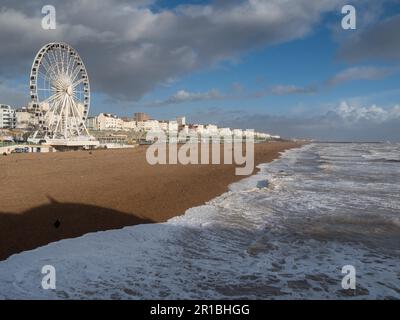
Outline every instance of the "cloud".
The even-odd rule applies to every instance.
[[[307,114],[293,116],[291,115],[248,114],[236,115],[230,119],[221,120],[219,125],[242,128],[253,128],[257,130],[281,135],[282,137],[309,138],[330,141],[400,141],[400,107],[399,105],[386,109],[374,105],[367,107],[359,107],[353,106],[344,101],[334,108],[323,114],[310,116]]]
[[[176,104],[195,102],[210,100],[235,99],[250,99],[268,95],[279,95],[302,94],[310,94],[316,92],[316,88],[312,87],[301,87],[290,85],[279,85],[257,92],[248,92],[238,83],[234,83],[232,86],[232,90],[226,93],[222,94],[217,90],[215,89],[205,92],[190,92],[185,90],[181,90],[169,97],[163,100],[160,100],[147,103],[145,106],[158,107]]]
[[[163,100],[156,101],[146,104],[146,106],[155,106],[159,107],[174,104],[188,103],[193,102],[220,99],[224,97],[218,92],[220,91],[214,89],[207,92],[189,92],[185,90],[180,90],[171,96]]]
[[[333,86],[340,85],[344,83],[359,80],[379,80],[396,73],[400,71],[399,67],[394,67],[390,68],[388,67],[366,66],[355,66],[343,70],[334,75],[320,84],[316,85],[303,86],[289,85],[278,85],[267,88],[266,89],[255,94],[257,97],[269,95],[277,95],[281,96],[295,94],[313,94],[318,92],[325,86]]]
[[[92,90],[106,94],[115,99],[128,101],[137,100],[160,84],[165,83],[168,79],[180,77],[197,69],[211,66],[222,61],[239,57],[242,53],[258,48],[302,38],[311,32],[314,25],[319,22],[324,13],[338,7],[342,0],[290,0],[286,1],[270,0],[215,1],[210,4],[194,5],[182,5],[175,8],[152,10],[150,5],[155,1],[98,0],[94,6],[92,1],[83,0],[65,1],[57,0],[51,1],[57,11],[57,30],[42,30],[40,9],[49,1],[23,2],[3,0],[0,3],[0,42],[2,46],[0,53],[1,63],[0,70],[3,74],[23,76],[27,76],[34,56],[41,46],[50,41],[65,41],[75,47],[82,57],[88,69]]]
[[[357,107],[349,105],[346,101],[342,101],[335,111],[337,115],[349,124],[353,125],[354,124],[367,122],[380,124],[389,121],[396,120],[400,120],[400,108],[399,104],[388,110],[382,108],[375,105],[368,107]]]
[[[300,94],[309,94],[314,93],[316,92],[316,88],[311,86],[309,87],[300,87],[292,85],[278,85],[269,89],[269,94],[280,95]]]
[[[19,85],[8,85],[5,81],[0,79],[0,104],[10,104],[9,101],[13,101],[13,106],[24,106],[26,101],[26,96],[24,93],[24,88],[23,88]]]
[[[379,67],[369,66],[357,66],[355,67],[351,67],[340,72],[326,81],[327,84],[332,86],[341,84],[347,82],[357,80],[376,80],[384,78],[398,71],[394,68]]]
[[[339,56],[351,62],[355,62],[370,59],[381,59],[400,60],[400,39],[399,35],[400,25],[400,15],[396,15],[376,24],[369,28],[358,31],[356,33],[343,43],[339,51]]]
[[[290,85],[284,85],[282,84],[269,87],[254,94],[249,94],[249,96],[260,97],[270,95],[277,95],[282,96],[296,94],[313,94],[318,92],[323,86],[336,86],[347,82],[359,80],[379,80],[398,72],[400,68],[396,67],[389,68],[387,67],[365,66],[355,66],[342,70],[322,83],[317,85],[302,86]]]

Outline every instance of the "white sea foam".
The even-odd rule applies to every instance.
[[[134,299],[153,298],[224,299],[249,298],[253,299],[320,298],[400,298],[400,272],[398,266],[400,255],[400,179],[399,164],[391,161],[379,161],[363,156],[377,150],[400,154],[400,145],[342,144],[311,144],[298,149],[286,151],[280,160],[261,165],[259,173],[231,185],[228,192],[202,206],[189,209],[184,216],[173,218],[166,223],[128,227],[123,229],[89,234],[79,238],[60,241],[31,251],[15,255],[0,264],[0,298],[48,298],[52,299],[75,298],[119,298]],[[341,267],[348,264],[355,265],[357,272],[357,290],[351,293],[341,290]],[[57,291],[41,290],[41,267],[46,264],[55,265],[57,272]]]

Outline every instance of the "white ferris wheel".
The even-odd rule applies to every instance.
[[[72,47],[65,43],[49,43],[41,48],[37,54],[32,65],[30,76],[30,94],[37,121],[37,128],[31,140],[45,142],[55,145],[75,146],[84,145],[97,145],[98,143],[89,133],[85,124],[88,115],[90,104],[90,84],[85,66],[77,52]]]

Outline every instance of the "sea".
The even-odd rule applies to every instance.
[[[280,158],[270,163],[260,165],[258,173],[231,185],[229,191],[201,206],[188,209],[185,214],[163,223],[128,227],[122,229],[88,234],[78,238],[59,241],[40,248],[14,255],[0,263],[0,298],[67,299],[400,299],[400,144],[382,143],[314,143],[283,152]],[[56,269],[56,290],[42,289],[42,267],[50,264]],[[349,266],[353,269],[354,289],[342,285]]]

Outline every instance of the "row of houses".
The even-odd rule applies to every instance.
[[[147,115],[143,113],[135,113],[134,118],[121,118],[113,114],[101,113],[95,117],[91,117],[87,119],[87,126],[89,130],[98,131],[134,131],[138,132],[151,131],[178,132],[182,132],[188,135],[191,131],[192,132],[202,135],[219,136],[232,136],[257,138],[261,139],[280,138],[279,136],[272,136],[266,133],[256,132],[252,130],[248,129],[247,130],[226,128],[220,128],[216,125],[212,124],[186,124],[186,117],[178,117],[174,120],[156,120],[152,119]]]
[[[101,113],[95,117],[89,117],[86,124],[89,130],[98,131],[155,131],[159,130],[168,131],[178,131],[180,126],[185,126],[185,117],[177,117],[176,120],[166,120],[168,121],[150,119],[146,114],[142,113],[135,113],[134,118],[121,118],[116,115],[107,113]]]
[[[92,131],[126,131],[143,132],[152,131],[177,132],[183,132],[187,134],[194,132],[198,134],[214,136],[216,135],[223,136],[227,136],[231,135],[236,136],[253,137],[262,139],[279,138],[279,136],[272,136],[266,133],[255,132],[248,130],[225,128],[220,128],[213,124],[187,124],[184,115],[173,120],[156,120],[142,112],[134,114],[133,118],[119,117],[117,115],[108,113],[101,113],[94,117],[88,117],[86,124],[87,128]],[[26,107],[14,110],[11,106],[0,104],[0,129],[18,129],[29,130],[35,127],[37,120],[32,112],[32,108]]]

